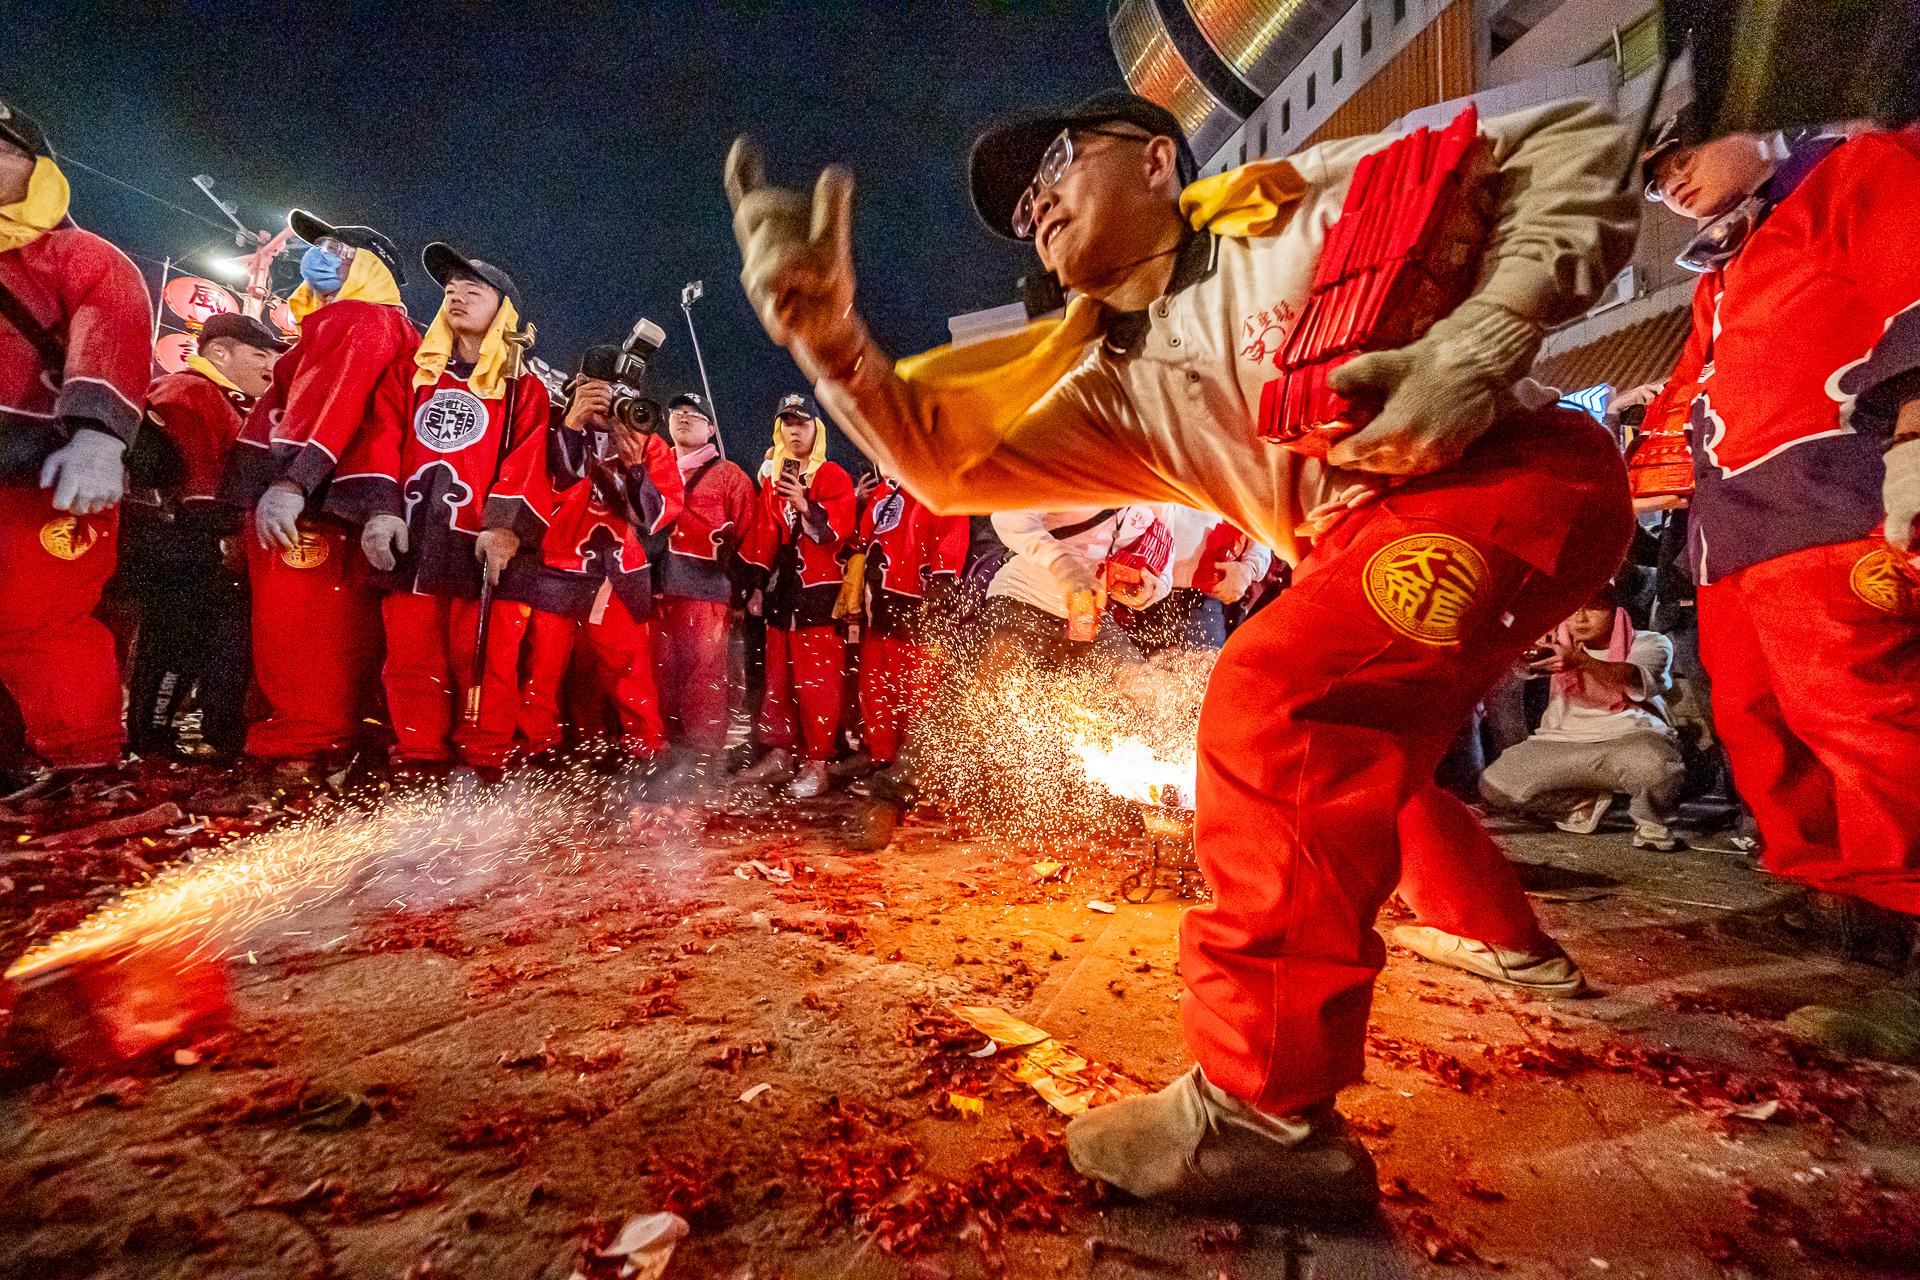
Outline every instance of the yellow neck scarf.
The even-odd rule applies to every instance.
[[[15,250],[29,244],[60,223],[67,216],[70,200],[70,189],[65,176],[50,157],[37,157],[25,197],[17,202],[0,206],[0,252]]]
[[[506,338],[517,326],[518,316],[511,300],[502,296],[497,313],[483,341],[480,355],[468,380],[468,387],[484,400],[503,397],[511,352]],[[453,356],[455,338],[442,305],[415,354],[416,371],[412,385],[416,387],[431,386],[439,380]]]
[[[824,421],[814,417],[815,435],[810,456],[805,460],[804,475],[809,481],[827,459],[826,434]],[[769,455],[768,474],[777,477],[784,462],[790,455],[787,450],[783,432],[776,417],[773,432],[773,447]]]
[[[398,286],[386,264],[371,250],[357,249],[340,292],[330,297],[319,293],[304,281],[289,299],[288,304],[297,322],[330,302],[350,300],[363,301],[405,308]]]
[[[989,422],[1004,432],[1082,359],[1088,345],[1105,329],[1104,307],[1086,294],[1071,298],[1063,316],[1038,319],[1016,333],[963,347],[944,346],[897,362],[896,372],[942,415]],[[1255,162],[1194,183],[1183,191],[1179,207],[1192,228],[1235,239],[1263,236],[1278,231],[1305,190],[1304,180],[1287,160]]]
[[[244,395],[240,388],[219,371],[205,356],[196,353],[186,358],[185,363],[188,368],[210,379],[223,389]]]

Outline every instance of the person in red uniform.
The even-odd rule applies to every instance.
[[[878,795],[904,796],[912,791],[911,769],[900,756],[916,719],[934,697],[942,672],[942,625],[954,626],[958,577],[971,539],[968,517],[937,515],[905,489],[896,478],[882,475],[861,502],[857,536],[852,543],[864,560],[863,621],[859,676],[859,704],[865,747],[879,773],[867,786]]]
[[[565,718],[561,704],[571,664],[576,682],[592,690],[588,714],[576,728],[585,737],[602,736],[609,702],[622,750],[635,760],[656,761],[666,744],[654,674],[651,573],[643,539],[663,532],[681,512],[684,489],[672,449],[643,422],[630,423],[615,414],[610,382],[585,374],[576,379],[564,417],[547,428],[542,449],[519,452],[489,498],[479,548],[488,571],[499,582],[498,598],[531,606],[518,727],[530,753],[541,753],[562,745]],[[582,369],[597,369],[596,350],[590,350]]]
[[[1408,858],[1435,862],[1453,900],[1472,900],[1482,888],[1446,844],[1405,846],[1400,815],[1433,792],[1434,767],[1480,697],[1534,640],[1612,576],[1633,522],[1620,449],[1590,417],[1521,408],[1512,393],[1549,327],[1579,314],[1630,253],[1637,211],[1618,177],[1628,158],[1625,133],[1598,107],[1566,102],[1481,121],[1493,222],[1472,287],[1416,341],[1356,356],[1331,372],[1332,387],[1378,408],[1367,424],[1331,443],[1325,460],[1262,439],[1259,407],[1362,162],[1390,139],[1348,138],[1202,180],[1175,118],[1133,94],[1107,93],[1062,112],[1014,121],[984,133],[969,160],[975,207],[997,233],[1031,237],[1042,263],[1073,296],[1064,313],[1013,335],[894,363],[870,336],[856,304],[849,174],[830,167],[809,196],[767,186],[753,145],[736,142],[726,172],[747,297],[861,449],[939,512],[1176,502],[1212,510],[1301,567],[1293,586],[1232,634],[1213,669],[1199,720],[1195,852],[1215,897],[1182,919],[1183,1027],[1197,1066],[1158,1094],[1096,1107],[1067,1126],[1067,1150],[1078,1170],[1146,1198],[1265,1214],[1362,1212],[1379,1194],[1369,1156],[1336,1113],[1335,1094],[1361,1077],[1372,986],[1385,952],[1373,922]],[[1307,550],[1301,530],[1331,506],[1344,511]],[[1355,488],[1387,491],[1370,505],[1347,507]]]
[[[669,401],[667,424],[685,491],[684,507],[672,527],[657,572],[655,600],[657,681],[670,742],[685,751],[684,768],[694,776],[711,776],[726,740],[729,713],[728,642],[738,570],[738,550],[755,508],[754,484],[739,466],[720,456],[709,411],[701,395],[687,391]]]
[[[247,586],[237,558],[238,519],[219,498],[220,484],[246,414],[271,385],[274,365],[288,345],[261,319],[223,313],[207,319],[184,371],[160,375],[147,390],[146,427],[164,451],[164,485],[131,490],[125,508],[120,578],[135,605],[138,629],[128,683],[128,744],[138,753],[177,751],[176,716],[191,698],[201,711],[201,740],[211,752],[232,759],[244,750],[250,666]]]
[[[1703,272],[1679,369],[1699,372],[1688,423],[1695,471],[1688,530],[1704,664],[1712,680],[1713,715],[1738,788],[1757,820],[1764,868],[1819,889],[1852,896],[1909,917],[1920,915],[1920,796],[1897,763],[1920,757],[1920,578],[1909,571],[1920,507],[1920,248],[1910,226],[1920,191],[1920,132],[1758,137],[1747,133],[1685,146],[1684,124],[1646,158],[1651,194],[1701,226],[1683,259]],[[1880,1024],[1920,1057],[1920,1008],[1910,1004]],[[1872,1018],[1852,1028],[1872,1042]]]
[[[497,772],[512,755],[519,711],[519,653],[531,610],[524,604],[496,598],[492,603],[486,656],[475,655],[482,569],[477,549],[488,494],[503,473],[543,461],[550,400],[535,373],[523,372],[510,384],[519,319],[517,287],[505,270],[436,241],[423,250],[423,268],[443,289],[444,303],[414,354],[410,393],[404,402],[383,401],[381,476],[368,500],[360,547],[389,590],[382,603],[386,642],[383,678],[394,737],[393,760],[403,767],[437,767],[455,762]]]
[[[137,268],[107,241],[74,225],[68,216],[69,190],[39,124],[9,104],[0,101],[0,683],[18,706],[28,748],[48,767],[98,767],[119,759],[124,737],[120,676],[113,638],[93,615],[117,559],[117,505],[124,494],[126,450],[138,431],[150,360],[151,303]]]
[[[293,210],[288,225],[309,246],[300,262],[303,282],[289,300],[301,335],[276,367],[272,386],[248,415],[222,487],[225,501],[251,513],[252,535],[245,538],[252,606],[254,675],[269,712],[248,730],[247,754],[292,768],[351,743],[373,695],[381,651],[380,597],[358,546],[358,532],[388,481],[376,399],[404,400],[419,336],[407,316],[398,290],[405,277],[392,241],[369,227],[332,225],[302,210]]]
[[[788,792],[797,798],[817,797],[830,786],[828,766],[836,751],[845,679],[845,645],[832,614],[843,581],[842,549],[855,530],[855,488],[846,471],[826,458],[825,428],[807,396],[788,394],[776,409],[773,446],[763,473],[759,502],[740,556],[756,579],[748,608],[757,609],[767,624],[766,687],[756,720],[755,735],[765,757],[740,775],[746,781],[772,782],[791,777]],[[795,775],[795,749],[803,761]]]

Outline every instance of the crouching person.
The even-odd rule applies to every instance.
[[[592,722],[577,726],[583,736],[594,736],[610,726],[602,712],[610,701],[621,748],[628,756],[652,761],[667,745],[655,682],[651,622],[652,576],[642,538],[665,530],[679,515],[685,493],[673,450],[638,417],[630,421],[615,412],[613,386],[602,378],[577,378],[564,417],[547,430],[544,447],[519,456],[489,500],[479,550],[501,598],[531,606],[518,727],[530,753],[559,748],[565,731],[562,700],[570,667],[598,693]],[[589,351],[585,368],[596,368],[595,354]]]
[[[1636,847],[1671,851],[1682,846],[1668,824],[1684,783],[1684,763],[1660,693],[1667,687],[1671,641],[1656,632],[1635,630],[1609,586],[1557,628],[1543,645],[1547,652],[1531,665],[1533,670],[1551,674],[1551,695],[1538,732],[1502,753],[1482,774],[1481,793],[1495,807],[1550,816],[1561,830],[1583,834],[1595,831],[1618,794],[1628,796]]]
[[[533,373],[514,375],[518,293],[510,275],[490,263],[464,257],[444,243],[433,243],[422,253],[425,270],[443,288],[444,302],[414,356],[410,390],[382,402],[383,446],[360,544],[369,564],[386,576],[382,613],[386,638],[383,678],[395,740],[392,758],[401,768],[433,768],[455,762],[490,771],[505,767],[513,753],[519,706],[518,657],[531,609],[525,604],[496,597],[491,603],[486,655],[477,654],[482,571],[478,549],[487,497],[504,472],[544,462],[549,401],[544,387]]]
[[[794,394],[784,397],[777,410],[772,451],[763,472],[761,496],[741,556],[760,584],[754,593],[767,626],[766,684],[755,726],[755,738],[767,754],[741,776],[748,781],[779,781],[793,774],[796,749],[805,762],[788,789],[795,798],[815,797],[829,788],[828,764],[835,754],[845,678],[845,647],[832,615],[844,576],[839,555],[854,530],[855,492],[846,470],[827,460],[824,428],[806,397]]]

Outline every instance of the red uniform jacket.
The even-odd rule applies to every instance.
[[[384,391],[379,400],[364,500],[365,513],[403,516],[408,524],[409,548],[388,580],[393,588],[423,594],[478,598],[483,575],[473,550],[482,528],[487,497],[502,476],[536,469],[544,459],[550,404],[546,388],[533,373],[522,374],[515,392],[511,430],[504,424],[505,396],[483,399],[468,387],[470,368],[450,363],[433,386],[407,386],[404,402]]]
[[[161,488],[129,492],[128,507],[149,506],[156,517],[216,533],[232,532],[231,509],[218,501],[223,475],[252,399],[238,391],[226,389],[202,373],[191,369],[158,377],[147,390],[146,424],[165,440],[170,452],[170,474]]]
[[[856,504],[853,484],[846,471],[833,462],[823,462],[807,484],[811,505],[804,522],[775,490],[775,476],[766,476],[740,556],[763,593],[763,615],[768,624],[790,630],[829,626],[844,574],[841,561],[845,544],[855,534]]]
[[[937,516],[891,478],[883,480],[862,505],[855,548],[865,553],[867,623],[875,633],[919,642],[925,600],[950,590],[963,566],[970,541],[970,522],[965,516]]]
[[[225,500],[249,510],[269,486],[280,479],[294,480],[309,496],[308,515],[321,510],[357,524],[379,509],[370,505],[383,480],[376,422],[377,397],[407,398],[419,335],[398,306],[343,299],[323,306],[300,321],[300,339],[276,364],[271,388],[247,417],[222,490]]]
[[[752,482],[738,465],[718,457],[685,474],[685,502],[679,518],[673,523],[664,557],[658,568],[657,590],[660,595],[720,603],[732,600],[740,545],[753,519],[756,498]]]
[[[1920,134],[1867,134],[1842,142],[1820,137],[1799,143],[1760,192],[1773,208],[1724,267],[1703,277],[1695,292],[1692,329],[1678,366],[1702,370],[1689,421],[1696,476],[1689,523],[1690,550],[1697,579],[1707,583],[1756,563],[1815,546],[1867,537],[1883,519],[1881,455],[1899,407],[1896,398],[1920,366],[1920,238],[1914,234],[1914,210],[1920,207]]]
[[[514,529],[524,547],[501,576],[500,596],[570,617],[588,617],[603,580],[639,622],[650,618],[652,585],[643,537],[663,530],[679,516],[683,501],[682,482],[673,450],[660,436],[645,434],[643,461],[630,467],[621,463],[609,433],[570,430],[561,425],[558,410],[551,410],[544,448],[518,450],[486,504],[486,527]]]
[[[38,485],[41,464],[80,427],[97,429],[131,443],[137,433],[150,368],[151,306],[143,279],[131,261],[101,237],[64,222],[24,246],[0,254],[0,283],[63,351],[57,361],[46,356],[10,321],[0,317],[0,482]]]

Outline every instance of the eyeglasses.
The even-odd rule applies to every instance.
[[[1040,194],[1056,185],[1064,176],[1075,159],[1073,140],[1074,129],[1069,128],[1062,131],[1048,146],[1043,154],[1032,180],[1022,193],[1013,214],[1012,229],[1018,239],[1029,239],[1034,235],[1037,221],[1035,211]],[[1089,128],[1082,128],[1077,131],[1083,135],[1145,142],[1152,140],[1150,135]]]

